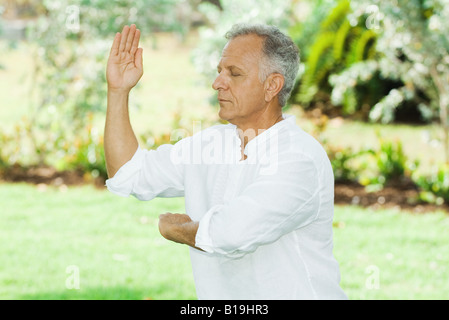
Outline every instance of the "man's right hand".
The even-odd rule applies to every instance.
[[[133,130],[129,119],[128,106],[128,98],[130,90],[135,86],[143,74],[142,48],[138,48],[140,36],[140,32],[135,25],[123,27],[122,33],[117,33],[114,39],[108,60],[106,74],[108,86],[108,97],[104,139],[104,146],[107,172],[110,178],[128,161],[132,158],[138,147],[138,142]]]
[[[122,33],[116,33],[111,49],[107,65],[106,75],[109,91],[115,91],[127,93],[135,86],[143,74],[143,69],[142,48],[138,48],[140,36],[140,31],[134,24],[130,26],[124,26]]]

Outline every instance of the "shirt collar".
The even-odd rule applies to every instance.
[[[278,131],[290,124],[296,124],[296,119],[294,115],[283,114],[282,116],[283,120],[278,122],[272,126],[260,133],[256,137],[249,141],[245,147],[244,154],[248,156],[256,153],[258,149],[261,150],[267,150],[264,148],[257,148],[261,145],[268,142],[267,140],[274,138],[272,137],[277,137]]]

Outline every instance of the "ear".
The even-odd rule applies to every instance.
[[[269,102],[274,99],[281,90],[283,88],[284,82],[284,78],[281,74],[277,73],[271,73],[267,78],[264,83],[265,97],[265,102]]]

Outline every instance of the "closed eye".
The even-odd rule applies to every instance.
[[[233,65],[225,68],[230,71],[230,75],[233,77],[235,77],[242,76],[243,72],[242,74],[241,69]],[[217,66],[217,73],[220,74],[222,70],[222,68],[221,66]]]

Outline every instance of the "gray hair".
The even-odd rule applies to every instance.
[[[259,78],[261,82],[265,81],[270,74],[275,73],[281,74],[284,78],[284,85],[278,95],[279,103],[281,107],[285,106],[287,101],[290,96],[294,86],[299,67],[299,52],[298,48],[289,37],[280,31],[277,27],[268,25],[258,24],[236,24],[225,35],[226,39],[231,40],[239,36],[253,34],[264,38],[262,51],[264,55],[259,72]]]

